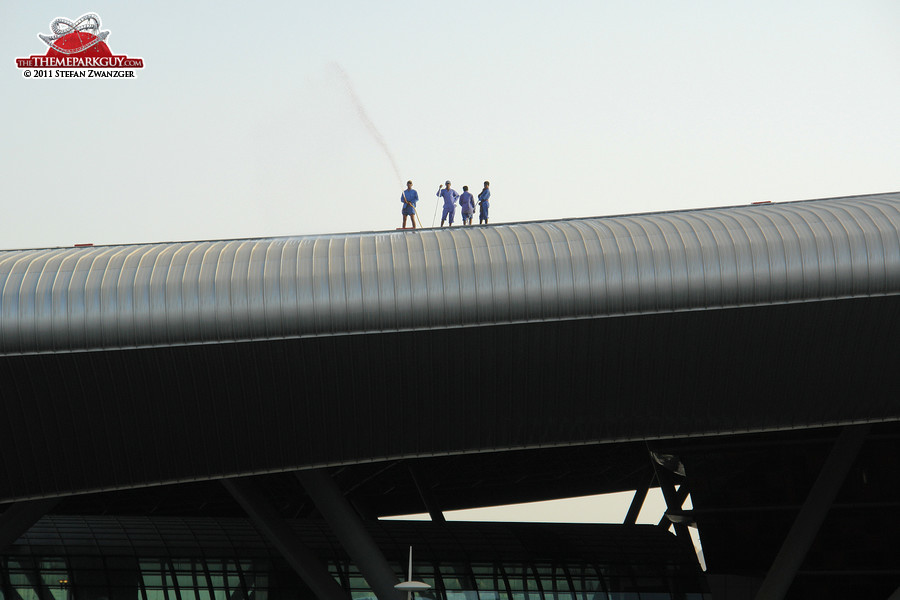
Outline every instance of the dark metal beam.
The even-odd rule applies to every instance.
[[[322,514],[349,555],[359,568],[362,575],[380,600],[402,600],[404,595],[393,587],[400,581],[363,525],[362,521],[326,470],[322,469],[313,469],[294,472],[296,476],[312,499],[318,510]]]
[[[416,470],[411,463],[407,463],[407,465],[415,486],[432,521],[443,524],[446,520],[443,514],[430,491],[423,486],[421,482],[421,477],[417,474]]]
[[[667,503],[667,509],[661,518],[657,525],[660,527],[667,529],[674,522],[667,516],[670,514],[679,514],[683,512],[682,507],[690,492],[686,482],[683,482],[674,493],[674,498],[673,507],[668,506],[668,500]]]
[[[60,497],[47,499],[16,502],[7,507],[5,511],[0,514],[0,553],[10,546],[44,515],[61,501]]]
[[[224,486],[244,509],[258,528],[281,553],[295,571],[311,589],[319,600],[348,600],[349,596],[338,584],[329,573],[326,566],[304,545],[300,539],[281,518],[275,509],[248,477],[221,480]]]
[[[780,549],[756,596],[757,600],[780,600],[785,596],[836,496],[866,439],[870,425],[857,425],[843,428]]]
[[[652,482],[655,477],[655,474],[646,484],[636,489],[633,499],[625,518],[623,524],[628,525],[634,525],[640,513]]]
[[[680,511],[684,500],[675,489],[673,473],[657,461],[653,451],[648,445],[649,458],[667,506],[667,511]],[[688,527],[683,523],[672,523],[677,537],[685,552],[696,554]],[[681,487],[686,493],[686,487],[683,483]],[[664,528],[668,529],[668,525],[663,524]],[[680,464],[677,458],[674,462]]]

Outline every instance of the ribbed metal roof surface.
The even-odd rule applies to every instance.
[[[225,241],[212,241],[0,252],[0,355],[178,345],[460,327],[772,304],[900,293],[900,192],[868,196],[691,211],[458,228]]]

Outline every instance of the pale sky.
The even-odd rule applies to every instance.
[[[437,186],[447,179],[478,192],[484,179],[492,180],[492,222],[591,216],[900,191],[900,3],[895,0],[702,1],[534,1],[221,2],[3,0],[0,162],[0,248],[255,237],[393,229],[401,224],[399,195],[406,179],[414,180],[422,222],[431,225]],[[145,59],[137,80],[25,79],[14,59],[47,52],[38,37],[55,17],[75,19],[88,12],[99,13],[111,52]]]
[[[606,523],[619,524],[623,523],[635,493],[631,491],[501,506],[449,511],[442,513],[447,521],[503,522],[585,523]],[[659,487],[649,488],[636,521],[638,524],[655,525],[660,521],[666,510],[665,500]],[[702,569],[707,570],[699,530],[694,527],[689,527],[689,532]],[[431,520],[427,513],[414,514],[380,518],[384,520]],[[681,508],[689,511],[694,507],[689,493]],[[670,525],[670,532],[674,532],[674,527]]]
[[[526,522],[575,523],[623,523],[634,496],[634,491],[605,494],[492,507],[447,511],[442,514],[449,521],[503,521]],[[649,490],[637,520],[638,524],[657,524],[664,514],[666,507],[661,490],[657,487]],[[389,517],[382,517],[383,520],[431,520],[427,513],[414,514]],[[689,496],[682,508],[688,509],[692,506]]]

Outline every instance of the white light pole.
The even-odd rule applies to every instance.
[[[409,557],[408,576],[407,581],[396,584],[394,587],[399,590],[407,592],[407,600],[412,600],[412,594],[417,591],[421,592],[431,589],[430,585],[426,583],[412,580],[412,546],[410,546]]]

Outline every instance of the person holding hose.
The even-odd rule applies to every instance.
[[[403,222],[402,228],[407,229],[407,217],[412,217],[412,228],[416,229],[416,218],[417,218],[415,205],[418,201],[418,196],[417,191],[413,189],[413,183],[411,180],[407,182],[407,189],[402,192],[401,195]]]

